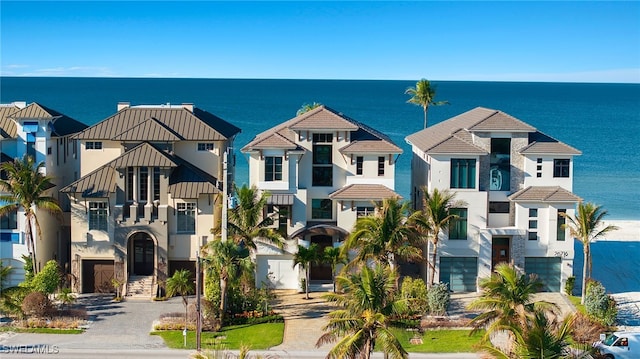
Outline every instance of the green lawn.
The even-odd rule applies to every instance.
[[[579,296],[569,296],[569,299],[574,306],[575,306],[579,313],[586,314],[586,311],[584,305],[581,304],[581,297]]]
[[[232,350],[238,350],[243,346],[247,346],[252,350],[263,350],[282,343],[284,330],[284,323],[265,323],[253,325],[241,325],[226,327],[219,332],[203,332],[201,338],[202,349],[218,349],[222,348]],[[195,332],[190,330],[187,334],[187,346],[183,346],[184,340],[182,331],[157,331],[150,334],[154,335],[158,335],[162,337],[168,347],[178,349],[195,349],[196,345]]]
[[[475,347],[479,342],[484,332],[480,331],[470,336],[470,330],[428,330],[423,335],[423,344],[413,345],[408,342],[414,336],[415,332],[411,332],[401,329],[393,329],[395,335],[399,338],[402,345],[408,352],[421,353],[447,353],[470,352],[474,352],[478,351]]]
[[[0,332],[4,332],[9,331],[21,333],[29,333],[50,334],[80,334],[85,331],[81,329],[65,329],[43,328],[20,328],[8,326],[0,327]]]

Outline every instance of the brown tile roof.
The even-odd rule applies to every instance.
[[[87,128],[86,125],[59,112],[38,103],[34,102],[22,109],[9,115],[8,114],[9,119],[17,120],[20,119],[47,119],[51,120],[51,130],[53,136],[65,136],[79,132]],[[12,137],[16,137],[15,121],[12,126]],[[8,131],[7,134],[11,134]]]
[[[119,157],[108,163],[115,168],[138,167],[144,166],[149,167],[177,167],[178,163],[167,153],[158,149],[146,142],[144,142],[139,145],[124,153]]]
[[[493,113],[467,129],[470,131],[486,131],[515,132],[531,132],[536,130],[535,128],[512,116],[500,111],[494,111]]]
[[[528,145],[518,151],[522,154],[558,154],[581,155],[581,151],[574,148],[555,139],[540,132],[529,133],[529,145]]]
[[[357,153],[361,152],[378,153],[403,153],[401,149],[386,135],[360,122],[354,120],[326,106],[322,105],[316,108],[265,131],[259,134],[251,141],[242,148],[242,152],[268,148],[278,148],[288,142],[295,145],[298,134],[294,131],[307,130],[344,130],[351,131],[351,143],[340,150],[344,153]],[[303,148],[296,145],[296,149],[303,150]],[[266,146],[272,142],[275,146]]]
[[[183,108],[156,106],[135,106],[122,109],[115,114],[77,134],[78,139],[98,139],[111,140],[139,125],[146,120],[153,119],[170,131],[177,137],[192,141],[208,141],[225,140],[239,133],[240,129],[210,113],[196,108],[192,111]],[[148,140],[148,134],[137,132],[142,137],[133,139],[133,133],[129,133],[129,139],[141,141]]]
[[[253,149],[301,149],[301,147],[296,144],[278,133],[273,133],[272,135],[264,137],[256,141],[253,146]]]
[[[17,134],[17,130],[16,123],[9,116],[16,112],[20,110],[20,108],[14,104],[0,105],[0,135],[4,138],[15,138]]]
[[[402,198],[401,196],[384,185],[376,184],[351,184],[336,191],[329,195],[329,198],[333,199],[350,200],[373,200],[397,197],[398,198]]]
[[[531,186],[516,192],[509,196],[509,199],[513,201],[534,202],[568,202],[573,203],[581,201],[582,199],[571,192],[559,186]]]

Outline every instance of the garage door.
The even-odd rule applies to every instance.
[[[104,293],[113,292],[113,287],[110,283],[114,276],[114,261],[110,260],[82,260],[82,289],[83,293]]]
[[[537,274],[539,279],[543,282],[543,291],[552,292],[559,292],[561,284],[561,258],[557,257],[527,257],[525,260],[525,272],[529,274],[533,273]]]
[[[298,282],[298,271],[294,269],[292,256],[281,255],[265,256],[258,256],[257,261],[256,281],[259,286],[264,282],[269,284],[272,288],[279,289],[297,289],[299,285]]]
[[[453,291],[464,292],[476,292],[477,266],[477,257],[440,257],[440,281],[449,284],[449,289]]]

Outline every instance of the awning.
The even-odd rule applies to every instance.
[[[342,228],[334,224],[330,223],[325,223],[321,224],[314,224],[296,231],[289,236],[289,239],[303,238],[307,235],[330,235],[328,236],[338,235],[341,241],[345,239],[350,233]]]
[[[267,200],[267,204],[274,205],[293,205],[294,201],[294,195],[292,194],[271,194],[271,195]]]

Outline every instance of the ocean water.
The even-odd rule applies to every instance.
[[[118,102],[127,101],[133,104],[192,103],[229,121],[242,129],[235,142],[238,150],[258,133],[295,116],[296,111],[305,103],[320,102],[389,135],[405,151],[398,160],[396,172],[396,192],[409,199],[411,150],[404,140],[405,136],[422,129],[423,115],[421,107],[406,103],[405,88],[415,85],[414,81],[201,79],[107,78],[28,78],[0,77],[0,103],[16,101],[38,102],[89,125],[94,124],[114,113]],[[503,111],[532,125],[541,131],[582,151],[574,163],[574,192],[584,199],[604,206],[609,212],[609,219],[640,219],[640,84],[611,84],[437,81],[437,100],[448,100],[450,104],[429,109],[429,123],[434,124],[479,106]],[[243,154],[236,150],[236,181],[241,184],[248,181],[248,162]]]

